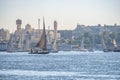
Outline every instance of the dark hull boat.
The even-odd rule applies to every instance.
[[[114,52],[120,52],[120,48],[119,50],[114,50]]]
[[[107,52],[120,52],[120,48],[116,48],[112,49],[105,49],[102,51]]]
[[[40,39],[35,48],[31,49],[30,54],[48,54],[49,52],[46,46],[47,42],[46,37],[45,25],[44,18],[43,19],[43,32]]]
[[[0,51],[6,51],[7,49],[7,47],[8,43],[6,42],[0,42]]]
[[[115,52],[120,52],[120,48],[116,48],[112,51]]]
[[[50,52],[47,50],[35,49],[31,49],[30,55],[31,54],[48,54]]]
[[[113,52],[113,49],[103,49],[104,52]]]

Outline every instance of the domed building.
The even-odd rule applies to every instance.
[[[32,32],[31,31],[31,26],[32,25],[28,24],[25,26],[25,30]]]

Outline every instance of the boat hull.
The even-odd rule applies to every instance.
[[[49,51],[52,53],[58,53],[58,51]]]
[[[116,52],[120,52],[120,49],[115,49],[112,51]]]
[[[120,52],[120,49],[114,48],[116,49],[105,49],[102,51],[107,52]]]
[[[48,54],[50,52],[46,50],[32,50],[32,52],[31,50],[29,54]]]
[[[104,52],[113,52],[113,50],[111,49],[103,49]]]
[[[40,53],[36,52],[32,53],[31,52],[28,54],[49,54],[49,52],[38,52]]]

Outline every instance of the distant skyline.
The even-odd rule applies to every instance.
[[[17,30],[16,29],[16,21],[17,19],[21,19],[22,21],[22,28],[24,28],[26,24],[30,24],[33,28],[38,28],[38,18],[40,18],[40,28],[42,28],[43,24],[42,26],[43,21],[42,18],[44,15],[46,27],[47,29],[49,25],[51,30],[52,28],[53,30],[53,25],[54,20],[56,20],[58,24],[58,29],[65,29],[70,30],[68,29],[73,29],[76,27],[77,23],[87,25],[95,25],[99,24],[103,25],[106,24],[111,25],[116,24],[114,23],[120,24],[120,0],[0,0],[0,28],[3,28],[8,29],[11,31]]]

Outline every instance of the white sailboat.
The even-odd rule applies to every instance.
[[[85,52],[88,51],[88,50],[84,48],[84,35],[81,42],[81,45],[79,51]]]
[[[56,39],[53,44],[53,50],[50,51],[53,53],[57,53],[58,51],[56,44]]]
[[[54,21],[54,40],[52,48],[53,48],[51,51],[51,52],[56,53],[58,52],[57,45],[57,21]]]
[[[113,44],[116,49],[117,45],[117,44],[115,39],[113,39]]]
[[[120,48],[117,44],[116,40],[114,39],[113,38],[113,43],[114,47],[113,51],[116,52],[120,52]]]

